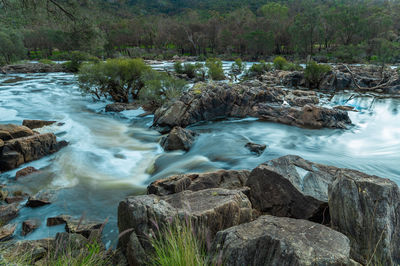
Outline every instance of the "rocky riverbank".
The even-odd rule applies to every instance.
[[[398,252],[400,223],[398,224],[400,192],[398,186],[390,180],[348,169],[343,169],[314,163],[295,156],[288,155],[265,163],[250,171],[220,171],[211,173],[180,175],[157,181],[148,186],[148,195],[130,197],[120,203],[118,210],[118,223],[120,232],[126,232],[119,240],[119,247],[125,255],[130,265],[145,265],[153,251],[148,236],[173,219],[190,219],[196,226],[206,228],[212,243],[209,253],[217,257],[222,255],[223,265],[368,265],[397,265],[400,261]]]

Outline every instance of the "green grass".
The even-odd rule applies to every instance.
[[[182,222],[177,220],[168,225],[163,229],[161,229],[158,235],[150,239],[151,243],[155,250],[155,254],[151,261],[151,265],[164,266],[168,266],[172,265],[177,266],[197,266],[208,265],[208,261],[203,241],[196,235],[190,222]]]

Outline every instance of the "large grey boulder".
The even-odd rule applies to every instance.
[[[148,194],[165,195],[177,193],[186,190],[197,191],[205,189],[214,188],[237,189],[241,189],[245,184],[250,173],[250,171],[246,170],[220,170],[218,171],[205,173],[195,174],[186,174],[171,176],[171,177],[155,181],[148,186],[147,190]]]
[[[250,199],[254,208],[263,213],[279,216],[289,217],[301,219],[309,219],[318,222],[329,223],[329,211],[327,207],[328,197],[328,186],[334,181],[336,173],[340,169],[335,167],[318,164],[305,160],[299,156],[289,155],[276,159],[272,160],[260,165],[251,172],[246,184],[250,189]]]
[[[325,226],[304,220],[275,217],[267,215],[259,217],[256,221],[240,225],[218,232],[212,247],[215,254],[215,258],[225,265],[233,266],[254,265],[278,265],[282,266],[303,265],[352,265],[350,258],[350,247],[348,238],[344,235]]]
[[[180,150],[189,151],[194,142],[197,135],[196,133],[190,130],[184,129],[180,127],[174,127],[168,135],[164,136],[161,140],[161,146],[167,151]]]
[[[175,219],[189,220],[198,228],[205,228],[211,239],[218,231],[243,223],[248,222],[252,220],[252,213],[251,204],[247,197],[240,191],[221,189],[207,189],[193,192],[187,191],[165,196],[148,195],[129,197],[120,203],[118,209],[118,225],[121,236],[119,240],[119,246],[126,256],[130,265],[134,265],[138,260],[137,256],[143,257],[143,252],[137,253],[140,245],[146,253],[154,251],[149,241],[149,236],[153,234]],[[136,233],[136,237],[130,235]]]
[[[329,205],[331,216],[332,227],[337,230],[348,236],[351,242],[351,254],[354,259],[363,264],[376,265],[400,265],[400,192],[398,186],[392,181],[374,176],[355,171],[351,173],[344,171],[340,171],[336,179],[329,188]]]

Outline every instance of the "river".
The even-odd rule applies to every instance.
[[[201,172],[219,169],[250,169],[267,160],[290,154],[295,154],[316,162],[342,167],[352,168],[391,179],[400,184],[400,99],[375,99],[369,96],[359,97],[351,97],[351,92],[341,92],[323,104],[330,106],[345,104],[353,106],[360,112],[349,112],[354,125],[349,130],[311,130],[273,123],[261,122],[251,118],[239,120],[235,119],[201,124],[190,128],[201,133],[189,153],[177,152],[164,153],[158,142],[161,134],[149,128],[152,123],[153,116],[141,117],[143,110],[127,111],[120,113],[105,113],[104,108],[108,101],[95,101],[89,96],[84,96],[80,93],[74,75],[61,73],[35,74],[0,75],[0,123],[13,123],[20,124],[25,119],[55,120],[64,123],[60,126],[55,125],[40,129],[41,132],[53,132],[61,139],[67,140],[71,144],[55,154],[0,175],[1,182],[11,189],[24,191],[33,194],[42,190],[56,190],[56,199],[52,204],[38,208],[22,208],[19,216],[13,221],[18,223],[20,229],[22,221],[29,219],[40,219],[42,226],[24,238],[17,231],[15,239],[39,239],[52,236],[56,233],[64,230],[64,226],[46,227],[46,218],[62,214],[67,214],[79,217],[83,215],[88,219],[107,221],[104,233],[104,240],[108,246],[115,246],[118,234],[117,223],[117,205],[125,196],[145,193],[146,187],[151,181],[178,173]],[[27,166],[33,166],[41,170],[40,174],[14,181],[15,172]],[[269,148],[259,157],[250,153],[244,146],[249,141],[266,144]],[[13,82],[6,82],[17,77],[22,78]]]

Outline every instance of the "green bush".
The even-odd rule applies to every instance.
[[[100,61],[98,58],[87,53],[78,51],[74,51],[69,54],[70,61],[64,63],[64,65],[67,71],[75,73],[78,72],[80,67],[82,63],[87,61],[90,62],[94,62],[96,63]]]
[[[50,65],[54,65],[56,63],[52,61],[53,60],[45,59],[41,59],[40,58],[39,63]]]
[[[328,65],[323,64],[319,64],[314,61],[310,61],[307,65],[304,73],[306,81],[309,83],[310,88],[318,88],[320,84],[320,83],[326,74],[331,71],[331,67]]]
[[[180,62],[175,62],[174,65],[174,69],[176,73],[180,74],[184,74],[188,76],[188,78],[194,78],[197,76],[197,72],[200,67],[199,64],[196,63],[196,64],[187,63],[183,64]]]
[[[226,78],[224,72],[222,62],[220,59],[214,58],[209,58],[208,60],[207,58],[206,64],[205,64],[208,69],[208,75],[210,79],[215,80],[223,80]]]
[[[164,266],[202,266],[209,265],[206,253],[206,249],[204,244],[199,237],[199,232],[196,233],[190,221],[186,222],[181,222],[178,220],[166,226],[149,239],[156,253],[152,256],[151,265]]]
[[[142,59],[110,59],[105,62],[89,63],[83,64],[79,72],[78,77],[79,86],[82,92],[94,95],[99,99],[102,97],[106,97],[110,96],[115,102],[128,102],[131,94],[135,100],[144,84],[141,79],[141,75],[145,72],[151,69],[148,65],[146,65]]]
[[[182,93],[187,83],[184,80],[175,78],[170,76],[164,72],[160,72],[153,70],[148,70],[143,72],[141,76],[141,80],[143,83],[143,87],[139,93],[139,99],[142,104],[149,104],[153,107],[158,107],[168,101],[178,98]]]
[[[260,61],[260,63],[256,63],[251,66],[248,70],[245,75],[250,78],[253,77],[259,77],[267,72],[272,70],[272,65],[270,64],[268,64],[264,61]]]
[[[273,60],[273,62],[274,68],[278,70],[283,70],[288,63],[286,59],[284,57],[278,56]]]
[[[292,63],[288,62],[283,68],[283,70],[288,71],[302,71],[303,69],[303,67],[298,64],[294,63]]]

